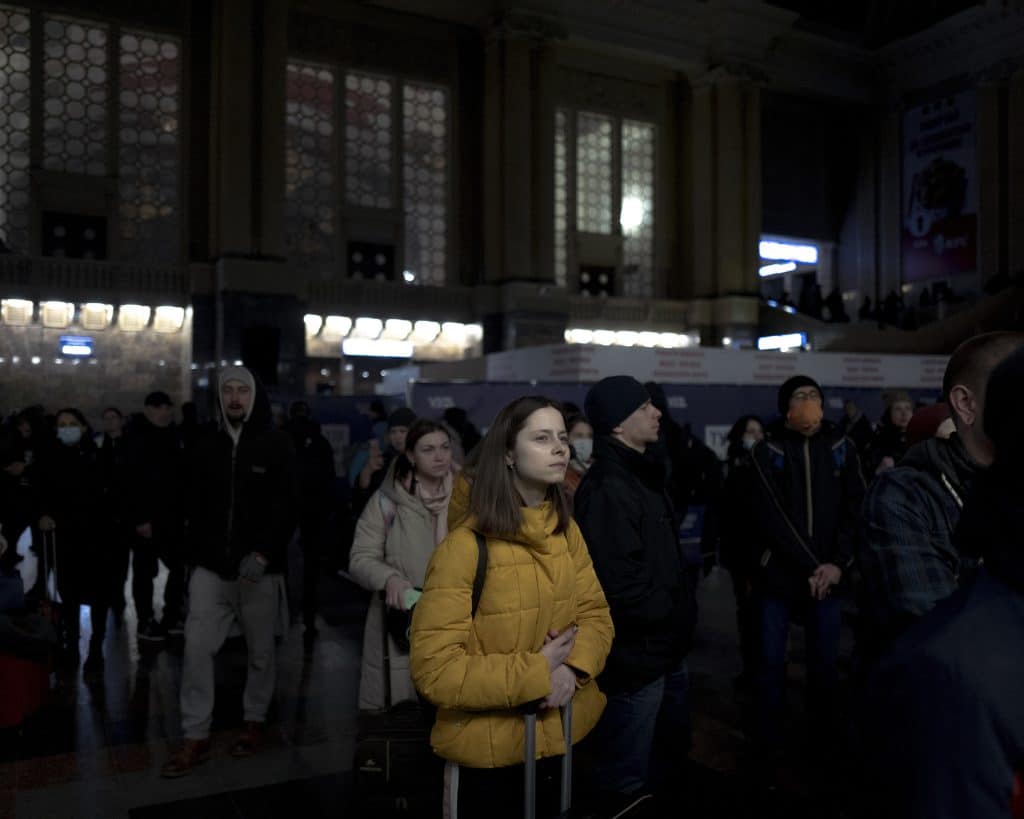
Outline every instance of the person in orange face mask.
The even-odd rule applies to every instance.
[[[823,418],[824,395],[820,386],[808,376],[795,376],[783,384],[777,397],[781,418],[766,428],[765,437],[752,448],[749,493],[752,505],[749,525],[754,552],[750,557],[758,622],[760,650],[756,678],[757,734],[760,747],[771,757],[781,751],[786,657],[789,627],[795,621],[804,624],[807,650],[807,691],[814,757],[824,761],[838,736],[835,702],[840,631],[839,588],[852,561],[860,507],[865,488],[855,445],[834,424]]]

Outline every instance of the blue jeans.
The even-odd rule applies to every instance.
[[[768,750],[782,747],[786,675],[786,662],[789,628],[795,613],[803,614],[806,640],[807,666],[807,698],[812,730],[830,736],[836,724],[836,692],[838,684],[838,659],[840,639],[841,608],[838,600],[833,598],[817,601],[810,598],[798,604],[770,596],[762,596],[757,600],[760,644],[759,666],[757,676],[757,709],[758,739]]]
[[[593,767],[593,782],[596,790],[624,794],[656,790],[678,772],[673,763],[688,753],[691,735],[688,670],[684,659],[676,668],[636,691],[610,695],[595,736],[597,759]]]

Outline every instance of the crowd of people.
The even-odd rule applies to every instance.
[[[758,774],[771,783],[793,742],[786,710],[790,630],[805,630],[809,755],[825,796],[842,790],[856,762],[858,793],[874,816],[1008,816],[1024,763],[1023,665],[1009,646],[1024,633],[1024,574],[1016,418],[1024,409],[1024,333],[982,335],[965,342],[948,360],[940,405],[916,408],[905,391],[891,391],[877,427],[848,401],[839,424],[825,419],[826,391],[810,377],[794,376],[779,387],[776,419],[743,415],[732,425],[725,462],[670,416],[663,389],[622,374],[592,385],[582,408],[531,395],[505,406],[481,436],[462,410],[437,421],[378,406],[372,438],[351,457],[347,472],[354,529],[345,575],[373,594],[366,614],[358,707],[371,712],[414,701],[432,718],[430,745],[444,762],[445,815],[520,815],[525,710],[535,711],[540,780],[566,751],[559,711],[572,704],[572,741],[580,743],[580,771],[597,806],[658,812],[692,740],[688,658],[698,617],[696,588],[710,558],[728,570],[735,595],[742,671],[735,689],[750,700]],[[122,621],[129,564],[139,641],[155,645],[177,634],[185,641],[180,703],[184,742],[161,769],[165,777],[185,776],[209,756],[215,657],[234,626],[241,627],[248,653],[243,729],[230,752],[243,757],[260,751],[275,682],[275,639],[289,627],[286,550],[296,537],[303,555],[303,620],[307,651],[316,639],[316,589],[336,501],[333,451],[303,401],[292,404],[286,424],[275,424],[267,393],[246,367],[227,367],[218,375],[219,423],[200,427],[192,407],[176,425],[170,396],[153,391],[130,421],[115,407],[102,412],[103,433],[93,436],[82,412],[69,407],[48,418],[39,407],[16,414],[0,434],[0,578],[18,572],[17,534],[29,530],[41,559],[50,540],[57,554],[20,606],[55,596],[47,584],[52,568],[62,616],[56,618],[64,666],[78,668],[79,605],[90,605],[92,627],[84,673],[101,671],[107,620]],[[853,615],[856,643],[848,696],[842,696],[839,647],[845,612]],[[154,617],[154,580],[160,561],[168,568],[160,621]]]

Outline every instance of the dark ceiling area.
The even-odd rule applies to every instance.
[[[877,48],[927,29],[937,23],[966,9],[984,4],[978,0],[845,0],[834,2],[822,2],[818,0],[770,0],[770,4],[800,14],[799,27],[873,48]]]

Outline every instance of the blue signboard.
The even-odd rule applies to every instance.
[[[60,337],[60,355],[71,357],[88,357],[93,355],[93,337],[65,335]]]

